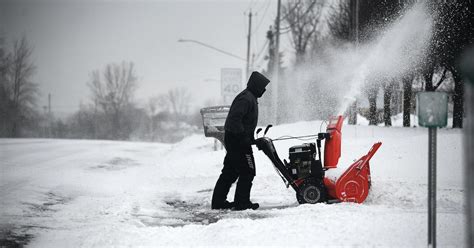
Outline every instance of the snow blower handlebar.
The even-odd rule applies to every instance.
[[[276,168],[277,168],[277,172],[279,173],[283,180],[285,184],[290,186],[295,190],[299,189],[298,188],[291,176],[288,172],[285,167],[285,165],[279,157],[273,144],[273,140],[267,137],[262,137],[257,139],[256,140],[255,142],[258,149],[263,151],[271,161]]]
[[[264,136],[265,136],[268,131],[271,127],[274,127],[272,126],[274,125],[270,124],[268,125],[267,125],[266,129],[265,127]]]

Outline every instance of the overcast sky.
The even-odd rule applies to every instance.
[[[198,106],[208,99],[218,100],[220,96],[220,68],[241,68],[245,74],[245,62],[192,43],[180,43],[176,41],[181,38],[198,40],[245,58],[246,54],[248,17],[243,14],[251,9],[258,14],[253,20],[253,34],[252,51],[257,54],[265,42],[266,32],[274,20],[276,12],[276,1],[269,0],[211,1],[76,1],[69,0],[63,1],[10,1],[0,0],[0,30],[4,35],[9,46],[24,34],[34,49],[33,59],[38,71],[33,79],[41,88],[40,106],[46,105],[48,92],[52,94],[52,110],[56,113],[71,112],[77,110],[80,102],[89,103],[89,90],[86,85],[91,71],[103,68],[109,62],[134,61],[139,81],[139,88],[136,93],[136,98],[143,104],[148,97],[164,93],[175,87],[188,87],[194,98],[193,106]],[[260,65],[265,65],[264,61],[260,59]]]

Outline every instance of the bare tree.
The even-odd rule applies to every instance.
[[[147,109],[148,111],[150,116],[152,117],[157,114],[156,113],[158,109],[159,106],[158,105],[159,98],[157,97],[152,97],[148,99],[147,105]]]
[[[352,17],[351,1],[343,0],[337,0],[332,2],[332,3],[328,8],[328,13],[327,24],[329,28],[330,33],[335,39],[348,41],[355,37],[351,29],[351,15]]]
[[[150,115],[153,116],[157,114],[158,112],[163,111],[168,111],[170,107],[170,104],[168,98],[169,98],[168,95],[164,94],[160,94],[162,95],[157,95],[152,97],[148,99],[147,107]]]
[[[403,126],[406,127],[410,127],[411,123],[410,122],[411,109],[412,93],[413,75],[410,74],[402,78],[403,86]]]
[[[4,121],[8,122],[8,134],[13,137],[18,137],[20,134],[20,126],[22,122],[27,120],[33,115],[36,102],[36,98],[39,92],[38,86],[30,80],[36,70],[35,66],[31,61],[32,49],[24,36],[22,39],[15,42],[13,50],[9,58],[4,58],[4,64],[2,69],[4,74],[4,78],[2,81],[2,94],[5,94],[5,100],[1,102],[7,104],[8,113]]]
[[[190,93],[189,92],[186,88],[174,88],[176,89],[169,90],[168,93],[168,99],[172,112],[175,116],[176,120],[177,120],[187,114],[189,110],[190,104],[192,98]]]
[[[392,116],[391,109],[391,103],[392,95],[394,91],[394,87],[396,82],[394,79],[387,79],[387,80],[383,85],[383,117],[385,126],[392,126],[391,117]]]
[[[372,84],[367,87],[366,92],[368,98],[369,104],[369,112],[368,117],[369,121],[369,125],[377,125],[378,121],[377,110],[377,99],[379,88],[377,84]]]
[[[447,77],[448,69],[444,67],[440,66],[436,66],[432,64],[433,65],[426,66],[426,68],[421,69],[419,73],[423,78],[424,83],[423,87],[425,91],[436,91],[443,83]],[[437,73],[441,77],[436,77]]]
[[[0,37],[0,78],[2,85],[6,84],[6,75],[9,63],[9,58],[4,47],[4,39],[1,35]]]
[[[98,70],[92,71],[90,81],[88,84],[92,94],[92,99],[95,104],[101,108],[111,123],[111,132],[105,138],[121,139],[126,138],[127,134],[122,131],[123,124],[122,126],[124,112],[130,105],[135,91],[138,85],[137,82],[137,77],[134,68],[134,64],[131,62],[123,62],[119,64],[113,63],[106,65],[105,69],[102,74]]]
[[[464,50],[473,44],[474,36],[474,4],[470,1],[429,1],[429,5],[435,17],[433,29],[433,37],[430,45],[428,49],[429,56],[427,65],[433,67],[431,71],[437,70],[437,67],[441,67],[449,71],[454,81],[453,108],[453,128],[462,128],[464,116],[464,82],[458,70],[458,61]],[[431,83],[429,72],[425,82]],[[435,83],[431,89],[435,89],[436,85]],[[443,82],[441,80],[438,84]]]
[[[154,141],[156,140],[156,135],[155,135],[157,127],[157,116],[158,112],[168,110],[169,106],[168,99],[167,95],[157,95],[159,96],[154,96],[148,99],[147,105],[147,109],[149,113],[150,119],[149,135],[151,140]]]
[[[8,128],[8,123],[9,101],[8,87],[7,74],[10,62],[9,58],[4,48],[4,39],[0,35],[0,136],[5,136],[9,133]]]
[[[153,97],[148,100],[147,107],[150,117],[149,119],[150,123],[147,136],[153,141],[170,142],[174,142],[182,139],[184,134],[190,131],[189,127],[184,127],[180,124],[184,123],[193,124],[193,117],[195,117],[190,111],[192,96],[186,88],[174,88],[165,93]],[[200,113],[198,112],[199,116],[200,118]]]
[[[283,28],[283,30],[287,29],[291,34],[291,41],[296,53],[296,65],[297,65],[304,61],[304,57],[307,49],[315,34],[317,33],[320,22],[322,18],[322,13],[323,3],[317,0],[291,0],[282,6],[283,19],[285,20],[289,27]]]

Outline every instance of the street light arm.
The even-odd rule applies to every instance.
[[[178,42],[190,42],[198,44],[206,47],[217,51],[222,53],[233,57],[241,60],[245,61],[247,60],[243,58],[233,54],[220,49],[204,43],[196,40],[186,39],[179,39]]]

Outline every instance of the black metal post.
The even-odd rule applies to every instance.
[[[436,142],[437,128],[431,127],[427,130],[429,131],[428,144],[428,177],[428,246],[435,248],[436,246]]]
[[[465,136],[464,141],[465,149],[464,147],[465,157],[465,172],[466,170],[465,179],[466,190],[467,206],[467,229],[466,233],[467,239],[467,247],[474,247],[474,153],[472,152],[474,148],[474,78],[471,78],[472,81],[469,80],[465,85],[466,108],[467,114],[466,124],[464,128],[464,132]],[[472,54],[474,55],[474,51]],[[474,67],[474,63],[472,66]]]
[[[466,226],[466,247],[474,247],[474,153],[472,152],[474,148],[474,47],[471,47],[463,56],[460,68],[465,78],[465,99],[466,117],[464,129],[464,136],[465,178],[466,196],[467,206],[466,213],[467,217]]]

